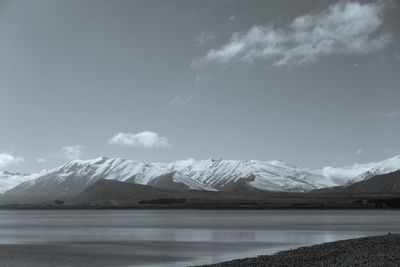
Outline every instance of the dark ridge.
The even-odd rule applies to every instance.
[[[149,185],[155,187],[168,190],[173,190],[182,191],[191,190],[188,186],[183,183],[174,181],[173,178],[176,172],[174,171],[160,176],[150,182]]]
[[[367,180],[355,183],[346,187],[345,188],[345,192],[358,194],[363,193],[400,193],[400,171],[396,171],[391,173],[379,175],[372,177]]]
[[[111,203],[117,205],[120,203],[137,203],[138,200],[161,198],[170,198],[174,196],[174,192],[160,189],[146,185],[142,185],[124,182],[120,182],[111,180],[106,180],[102,179],[97,182],[88,188],[73,199],[72,203],[95,203],[99,204],[104,203]]]
[[[236,181],[237,182],[231,181],[223,186],[223,191],[241,192],[242,193],[250,191],[257,191],[259,190],[249,185],[248,182],[256,181],[255,180],[255,176],[253,175],[248,176],[250,177],[241,178]]]

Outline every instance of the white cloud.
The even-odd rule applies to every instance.
[[[151,148],[156,147],[171,147],[166,137],[160,137],[157,133],[149,131],[144,131],[135,134],[133,133],[126,133],[122,132],[114,135],[108,141],[109,144],[115,144],[124,146],[139,147]]]
[[[184,96],[176,95],[178,96],[174,96],[169,103],[169,105],[176,106],[182,106],[186,105],[189,101],[193,99],[195,97],[192,95],[188,96]]]
[[[235,21],[236,19],[237,18],[233,15],[232,14],[229,18],[230,21]]]
[[[255,25],[246,33],[234,33],[228,43],[220,48],[209,50],[204,57],[194,61],[192,66],[201,67],[210,63],[228,64],[233,63],[252,63],[258,60],[264,60],[275,66],[299,65],[318,61],[321,56],[357,54],[362,55],[382,49],[391,41],[391,35],[387,33],[377,33],[382,23],[383,1],[369,3],[357,2],[343,2],[330,6],[325,10],[319,13],[303,15],[296,18],[285,28],[277,28],[272,25]]]
[[[84,146],[78,145],[74,145],[76,146],[63,146],[62,149],[63,154],[69,159],[71,160],[78,159],[81,157],[83,152]]]
[[[5,168],[11,165],[16,165],[22,162],[24,162],[24,160],[22,157],[18,157],[14,156],[11,154],[4,152],[2,153],[0,153],[0,169]]]
[[[47,162],[47,159],[45,158],[38,158],[35,160],[39,163],[43,163]]]
[[[171,164],[172,169],[182,169],[186,167],[192,166],[196,161],[194,158],[189,158],[185,160],[179,160]]]
[[[363,149],[361,148],[359,148],[356,152],[356,154],[362,154],[363,153]]]
[[[385,160],[379,162],[375,162],[363,164],[359,164],[357,163],[352,165],[352,166],[336,168],[332,167],[325,167],[322,169],[322,173],[325,177],[330,178],[342,178],[346,179],[350,178],[354,178],[363,173],[367,171],[374,170],[380,170],[386,173],[394,171],[400,169],[400,156],[395,156],[395,157]]]
[[[351,179],[356,177],[369,169],[368,167],[362,168],[361,168],[354,166],[350,167],[336,168],[327,166],[322,169],[322,172],[325,177],[330,178],[346,179],[351,178]]]

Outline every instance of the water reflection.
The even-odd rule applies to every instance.
[[[75,211],[68,210],[64,211],[0,211],[0,245],[18,244],[21,249],[18,253],[27,253],[31,250],[43,246],[43,254],[58,258],[57,253],[68,253],[88,258],[86,266],[96,266],[97,255],[106,255],[108,260],[114,257],[119,261],[124,260],[124,265],[179,266],[217,262],[234,258],[254,256],[261,254],[273,253],[279,250],[343,239],[382,234],[389,232],[400,232],[400,213],[393,211],[196,211],[192,210],[134,211],[115,211],[109,210]],[[108,265],[114,265],[111,259]],[[55,246],[59,250],[51,250]]]

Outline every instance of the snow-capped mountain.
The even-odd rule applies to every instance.
[[[368,179],[374,176],[379,175],[390,173],[395,171],[400,170],[400,155],[384,160],[378,162],[374,162],[363,164],[355,164],[351,166],[337,168],[327,167],[323,168],[322,172],[323,176],[332,179],[336,181],[340,184],[350,184]]]
[[[276,191],[307,191],[324,186],[329,186],[333,185],[330,181],[325,179],[321,174],[315,171],[300,168],[281,161],[275,161],[267,162],[251,160],[247,161],[233,160],[219,160],[209,159],[206,160],[187,162],[191,164],[183,164],[182,161],[169,164],[169,168],[176,170],[194,179],[212,187],[218,190],[223,190],[232,186],[240,181],[246,181],[252,187],[263,190]]]
[[[19,184],[26,181],[31,180],[37,177],[37,174],[26,174],[12,173],[5,171],[0,170],[0,193],[4,193],[5,191],[9,190]]]
[[[101,179],[120,181],[127,181],[138,184],[158,186],[168,185],[175,190],[177,185],[181,185],[181,188],[203,190],[213,190],[213,188],[202,184],[196,181],[191,178],[170,169],[160,164],[146,164],[130,160],[101,157],[93,160],[74,160],[57,168],[42,172],[36,175],[36,178],[20,183],[6,193],[11,194],[28,194],[37,196],[41,195],[72,196],[78,194],[91,185]]]
[[[120,181],[174,190],[190,190],[188,189],[215,191],[230,190],[243,183],[257,189],[271,191],[306,192],[315,189],[343,185],[369,178],[374,175],[392,172],[400,169],[400,155],[393,158],[379,162],[364,164],[358,164],[348,167],[338,168],[326,167],[321,170],[311,170],[302,168],[280,161],[271,161],[267,162],[252,160],[245,161],[237,160],[220,160],[210,159],[197,161],[192,159],[167,163],[151,163],[147,164],[125,159],[100,157],[92,160],[75,160],[57,168],[30,175],[15,175],[4,172],[0,172],[0,177],[8,177],[9,183],[3,182],[1,190],[7,194],[22,195],[39,195],[71,197],[78,194],[101,179]],[[12,188],[15,183],[20,183]]]

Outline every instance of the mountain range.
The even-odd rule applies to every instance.
[[[324,188],[345,187],[368,179],[374,176],[394,172],[400,169],[400,155],[386,160],[365,164],[355,164],[351,166],[339,168],[327,167],[320,170],[312,170],[298,167],[282,161],[230,160],[215,159],[199,160],[183,160],[170,163],[143,163],[127,159],[100,157],[92,160],[74,160],[56,168],[31,174],[15,174],[0,170],[0,191],[4,196],[13,197],[23,200],[46,200],[58,198],[74,198],[99,181],[104,180],[149,186],[163,190],[178,191],[231,191],[240,188],[254,189],[259,191],[298,192],[307,192]]]

